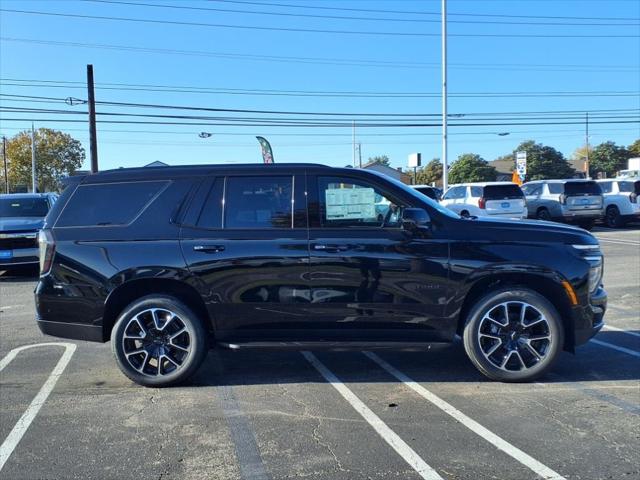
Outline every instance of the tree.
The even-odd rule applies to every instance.
[[[370,164],[375,164],[375,163],[387,166],[390,166],[390,160],[388,156],[386,155],[381,155],[379,156],[369,157],[368,162]]]
[[[450,184],[470,182],[496,181],[497,170],[488,164],[480,155],[467,153],[459,156],[457,160],[452,165],[449,171],[449,180]]]
[[[434,158],[428,163],[423,167],[417,170],[417,178],[416,180],[417,184],[430,184],[434,183],[438,186],[442,187],[442,177],[443,167],[441,162],[439,158]]]
[[[637,140],[627,147],[627,149],[633,158],[634,157],[640,157],[640,139],[637,139]]]
[[[39,191],[53,191],[59,189],[61,177],[72,175],[77,169],[81,167],[85,159],[85,151],[80,142],[69,135],[62,132],[46,128],[37,129],[35,136],[36,142],[36,163],[37,187]],[[31,185],[32,175],[31,131],[22,131],[7,141],[7,150],[9,181],[12,186],[20,184]]]
[[[623,146],[617,146],[613,141],[609,141],[600,144],[594,147],[592,155],[590,157],[589,165],[590,175],[595,177],[600,172],[605,172],[608,177],[615,176],[617,171],[627,168],[627,160],[632,156],[629,150]]]
[[[551,179],[556,178],[560,179],[573,177],[576,172],[566,160],[562,153],[551,147],[530,140],[520,144],[513,153],[515,157],[516,152],[523,151],[527,153],[527,169],[526,180],[530,180]]]

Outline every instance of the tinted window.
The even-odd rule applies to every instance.
[[[419,188],[416,188],[417,191],[423,194],[432,199],[437,200],[437,194],[434,189],[433,189],[429,187],[423,187]]]
[[[36,197],[32,198],[5,198],[0,199],[0,217],[45,217],[47,214],[49,209],[49,205],[46,198],[40,198]]]
[[[590,181],[584,182],[567,182],[564,188],[564,192],[566,195],[587,194],[596,195],[600,195],[602,192],[599,186],[596,182]]]
[[[318,182],[318,188],[320,204],[322,226],[337,227],[367,227],[398,226],[401,220],[400,215],[400,205],[396,204],[389,196],[375,187],[363,181],[350,179],[343,179],[335,177],[319,177]]]
[[[79,186],[69,201],[56,224],[57,227],[118,225],[130,224],[156,196],[170,183],[162,180],[162,182],[136,182],[83,185]],[[167,212],[167,221],[170,216]]]
[[[608,193],[612,192],[612,182],[600,182],[599,184],[601,189],[603,193]]]
[[[560,194],[564,192],[564,185],[561,183],[549,183],[548,186],[549,192],[553,194]]]
[[[222,228],[222,206],[224,179],[219,177],[215,181],[209,192],[199,216],[197,223],[197,226],[203,228]]]
[[[618,184],[620,192],[633,192],[639,194],[640,194],[640,181],[635,181],[637,182],[618,182]]]
[[[490,185],[484,187],[484,199],[499,199],[518,198],[522,198],[525,196],[519,186],[513,184],[511,185]]]
[[[292,228],[292,196],[293,190],[292,177],[228,177],[226,184],[224,224],[224,228]]]
[[[542,185],[540,184],[525,184],[525,185],[521,187],[521,189],[525,195],[538,195],[541,193],[542,189]]]
[[[446,199],[457,199],[462,198],[466,195],[465,194],[466,187],[459,186],[457,187],[453,187],[447,191],[447,192],[443,198]]]
[[[471,197],[476,198],[482,197],[483,195],[483,191],[482,187],[471,187]]]

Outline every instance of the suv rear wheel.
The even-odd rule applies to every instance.
[[[612,205],[607,208],[605,216],[605,224],[610,228],[618,228],[623,226],[623,224],[619,209],[616,206]]]
[[[564,333],[559,314],[550,302],[536,292],[525,288],[514,288],[495,291],[487,295],[476,302],[469,314],[463,335],[465,350],[473,364],[486,376],[490,379],[507,382],[515,382],[530,381],[544,374],[553,364],[561,351],[564,340]]]
[[[185,381],[196,371],[203,361],[207,352],[206,332],[200,319],[185,305],[173,297],[161,295],[151,295],[140,298],[126,307],[118,319],[111,333],[112,350],[121,371],[129,378],[140,385],[156,387],[172,386]]]
[[[551,217],[550,213],[547,208],[539,208],[536,214],[536,218],[539,220],[550,221]]]

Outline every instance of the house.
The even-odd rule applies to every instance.
[[[366,164],[361,167],[364,169],[374,171],[383,174],[400,181],[406,184],[411,184],[411,176],[407,173],[403,172],[400,167],[396,169],[380,163],[375,162],[371,162]]]
[[[169,166],[169,165],[161,161],[155,161],[143,166],[146,167],[164,167]]]

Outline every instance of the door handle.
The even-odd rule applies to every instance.
[[[349,246],[347,245],[323,244],[314,244],[313,249],[317,251],[334,252],[344,252],[349,250]]]
[[[225,250],[225,246],[223,245],[196,245],[192,247],[194,251],[208,253],[217,253]]]

